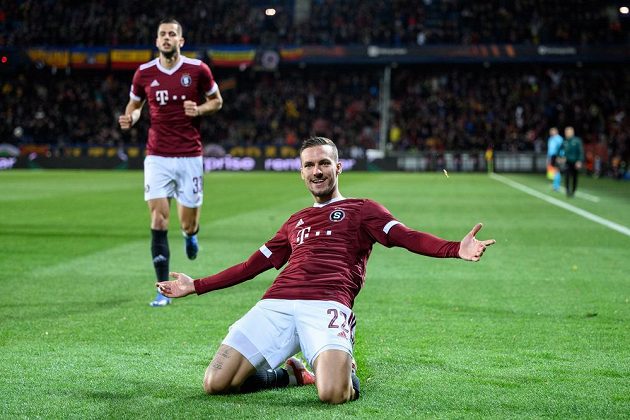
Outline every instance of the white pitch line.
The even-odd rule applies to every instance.
[[[586,193],[584,193],[580,191],[576,191],[575,193],[576,197],[577,197],[588,200],[589,201],[597,203],[600,202],[600,198],[596,196]],[[566,188],[561,186],[563,193],[566,193]]]
[[[531,188],[500,175],[492,173],[490,177],[509,186],[552,204],[565,209],[597,223],[619,232],[627,236],[630,236],[630,228],[623,226],[584,210],[562,201],[539,192]]]

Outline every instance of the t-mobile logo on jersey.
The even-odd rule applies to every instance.
[[[332,236],[332,230],[320,231],[315,231],[311,233],[311,226],[299,230],[296,236],[296,244],[299,245],[303,244],[306,239],[310,238],[316,238],[322,236]]]
[[[156,92],[155,90],[156,99],[160,105],[166,105],[168,98],[168,91],[166,90],[157,90]]]

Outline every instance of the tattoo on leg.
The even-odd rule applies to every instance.
[[[224,359],[230,359],[231,357],[231,350],[229,349],[223,349],[221,352],[216,355],[211,364],[212,368],[216,369],[217,370],[221,370],[223,366],[223,364],[227,361]]]

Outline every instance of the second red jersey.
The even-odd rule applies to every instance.
[[[339,302],[351,308],[357,295],[364,284],[367,261],[375,241],[390,248],[387,234],[390,228],[398,223],[386,208],[373,201],[365,199],[342,199],[320,207],[306,208],[292,215],[271,240],[266,243],[260,250],[272,263],[278,269],[288,262],[287,266],[278,276],[262,298],[320,300],[330,300]]]
[[[160,65],[159,58],[153,60],[140,66],[134,75],[130,95],[132,99],[139,101],[148,100],[151,124],[149,131],[147,147],[147,154],[168,157],[193,157],[202,155],[202,143],[199,129],[200,123],[199,118],[192,118],[185,115],[183,104],[187,99],[203,104],[205,96],[215,93],[219,89],[208,66],[202,61],[181,56],[179,61],[172,69],[167,69]]]

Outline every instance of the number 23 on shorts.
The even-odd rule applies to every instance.
[[[356,321],[354,314],[353,315],[352,311],[349,317],[346,313],[335,308],[331,308],[327,310],[327,312],[331,319],[328,325],[328,329],[339,329],[341,330],[338,335],[348,337],[354,346],[354,336]]]

